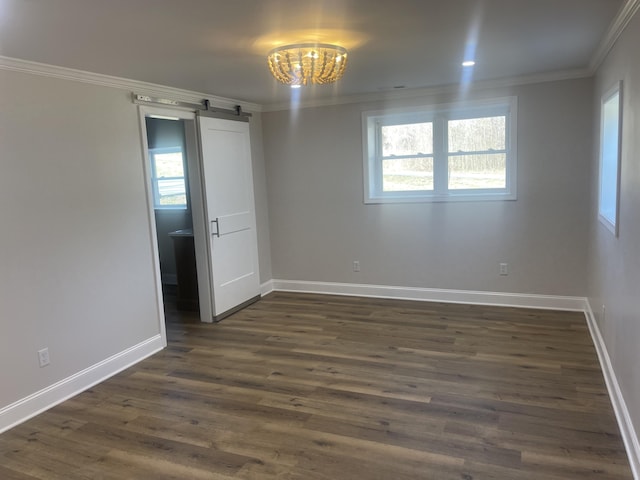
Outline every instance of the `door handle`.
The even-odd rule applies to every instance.
[[[211,221],[212,227],[213,227],[214,222],[216,227],[215,232],[212,231],[212,235],[219,237],[220,237],[219,226],[219,218],[215,218],[217,219]],[[213,231],[213,228],[212,229]]]

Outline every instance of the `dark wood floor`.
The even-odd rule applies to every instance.
[[[109,380],[0,436],[0,477],[4,479],[276,479],[280,480],[401,479],[473,480],[486,479],[628,479],[632,476],[583,314],[577,313],[296,294],[275,293],[216,325],[197,324],[196,317],[168,312],[169,348]]]

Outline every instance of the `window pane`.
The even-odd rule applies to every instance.
[[[183,154],[180,150],[176,151],[152,152],[151,158],[154,165],[155,177],[154,182],[156,202],[156,208],[169,207],[167,208],[183,207],[187,207],[186,192],[186,186]]]
[[[428,190],[433,190],[433,158],[416,158],[414,159],[387,159],[383,160],[383,191],[405,191]]]
[[[478,154],[476,155],[461,155],[449,156],[448,165],[448,189],[494,189],[498,188],[502,189],[506,188],[506,154]]]
[[[158,179],[157,183],[159,200],[159,205],[170,205],[174,206],[179,205],[186,205],[186,192],[184,179]]]
[[[411,124],[382,126],[382,156],[386,157],[394,155],[398,156],[403,155],[411,155],[419,153],[426,154],[433,154],[433,125],[430,121],[429,123],[419,123]]]
[[[608,222],[614,233],[617,219],[617,201],[619,149],[619,119],[620,99],[619,90],[603,103],[601,112],[602,120],[600,163],[600,185],[599,214]]]
[[[168,177],[184,177],[184,168],[182,152],[174,152],[170,153],[157,153],[153,156],[155,161],[156,173],[157,178]]]
[[[498,116],[496,117],[490,117],[455,120],[448,121],[448,138],[449,152],[465,152],[493,150],[505,150],[505,126],[506,116]]]

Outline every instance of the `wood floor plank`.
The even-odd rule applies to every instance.
[[[0,436],[0,478],[17,480],[52,479],[78,480],[152,479],[252,480],[492,480],[629,480],[632,475],[585,319],[582,313],[291,293],[274,293],[217,324],[200,324],[196,314],[166,309],[168,348]]]

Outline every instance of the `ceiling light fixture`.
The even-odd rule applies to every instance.
[[[462,62],[462,66],[465,67],[470,67],[475,65],[475,61],[471,60],[467,60],[467,61]]]
[[[274,77],[281,83],[292,86],[314,84],[325,84],[336,82],[345,72],[347,61],[347,52],[345,48],[336,45],[326,44],[297,44],[278,47],[270,51],[267,57],[269,68]]]

